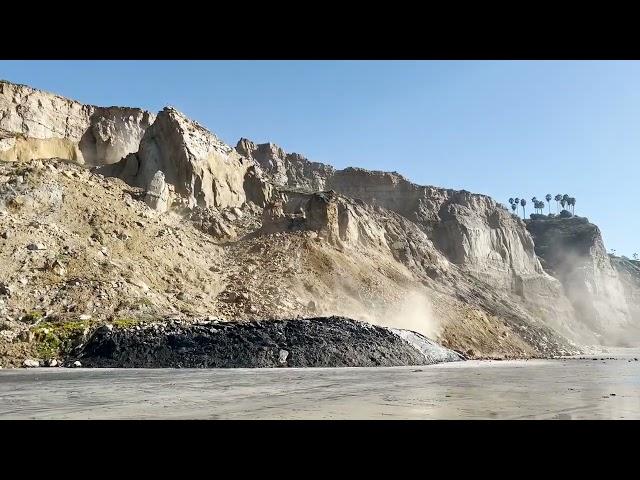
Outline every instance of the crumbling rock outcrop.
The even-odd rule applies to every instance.
[[[154,123],[146,130],[137,152],[129,155],[117,164],[102,167],[98,171],[105,175],[116,176],[131,184],[148,190],[157,172],[162,172],[166,183],[173,185],[176,193],[185,197],[190,207],[217,208],[240,206],[247,201],[264,202],[269,196],[269,186],[261,180],[252,161],[242,157],[213,134],[196,122],[188,119],[175,109],[167,107],[158,114]]]
[[[335,169],[328,165],[311,161],[296,153],[288,153],[273,143],[257,144],[244,138],[239,140],[236,146],[236,150],[239,154],[256,162],[275,185],[294,187],[313,192],[325,190],[326,179],[333,174]]]
[[[0,80],[0,160],[25,160],[45,158],[60,158],[88,165],[99,165],[115,163],[128,154],[137,151],[141,139],[145,131],[153,121],[154,115],[141,109],[122,107],[98,107],[84,104],[23,85],[19,85]]]
[[[546,275],[538,275],[540,284],[537,293],[527,292],[525,297],[512,295],[470,275],[468,271],[448,260],[435,246],[424,231],[413,222],[394,212],[332,192],[309,194],[281,190],[282,198],[266,209],[263,219],[263,233],[282,231],[313,231],[320,238],[324,238],[347,256],[355,256],[365,252],[380,260],[392,259],[405,267],[412,277],[422,283],[420,291],[455,309],[458,303],[489,313],[529,345],[532,350],[549,354],[576,350],[556,332],[575,338],[574,331],[578,330],[571,307],[561,294],[558,282]],[[460,345],[453,337],[451,345]]]
[[[536,254],[541,258],[545,269],[552,275],[560,280],[581,321],[597,334],[603,342],[610,344],[624,343],[624,333],[630,325],[631,318],[624,291],[617,272],[612,266],[604,246],[599,228],[581,216],[570,218],[549,218],[527,221],[527,228],[534,238]]]
[[[544,273],[535,255],[533,243],[523,224],[488,196],[462,191],[415,185],[396,173],[369,171],[357,168],[348,168],[337,172],[327,182],[328,186],[343,194],[396,212],[420,226],[438,248],[451,262],[464,268],[483,280],[504,288],[514,288],[514,275],[521,276],[539,275]]]
[[[517,294],[537,314],[557,325],[573,322],[573,309],[563,294],[560,282],[545,273],[536,256],[532,239],[523,222],[488,196],[414,184],[395,172],[379,172],[356,168],[335,171],[325,178],[324,187],[375,207],[393,211],[407,219],[425,233],[428,255],[419,245],[425,245],[425,239],[406,243],[399,234],[396,246],[406,244],[407,248],[397,248],[398,255],[405,256],[408,248],[414,252],[406,257],[411,262],[420,257],[419,250],[429,261],[433,261],[436,250],[450,262],[489,285]],[[340,208],[341,237],[356,237],[365,242],[374,229],[361,227],[361,222],[345,220],[362,216],[361,208],[354,204]],[[436,275],[439,267],[434,264],[427,268],[431,276]],[[373,238],[381,238],[374,233]]]
[[[521,294],[526,290],[523,285],[531,283],[537,285],[545,282],[551,285],[547,290],[557,290],[559,285],[545,273],[536,257],[532,240],[523,222],[506,211],[503,207],[488,196],[461,191],[416,185],[395,172],[371,171],[359,168],[349,168],[337,170],[325,165],[314,163],[307,170],[292,168],[290,163],[280,161],[289,156],[278,147],[270,144],[257,145],[243,138],[235,149],[259,162],[277,185],[302,189],[331,190],[374,206],[382,207],[400,214],[420,227],[434,244],[450,261],[496,287],[505,288]],[[317,182],[316,178],[322,178],[322,182]]]
[[[324,187],[345,196],[338,203],[338,238],[342,245],[353,241],[369,248],[380,246],[392,250],[398,260],[431,279],[441,277],[453,265],[490,287],[514,294],[529,313],[542,319],[571,338],[581,338],[586,341],[594,340],[576,320],[572,306],[564,295],[560,282],[545,272],[535,254],[533,241],[523,222],[488,196],[467,192],[413,184],[397,173],[370,171],[359,168],[348,168],[324,177]],[[309,181],[295,184],[296,175],[287,176],[289,186],[283,189],[287,198],[283,213],[293,215],[297,210],[304,211],[304,223],[308,229],[316,216],[309,216],[308,209],[309,196],[292,190],[308,187]],[[407,222],[371,222],[372,212],[381,212],[390,210],[405,218]],[[302,224],[300,218],[293,220],[299,229]],[[320,225],[326,220],[319,216]]]
[[[261,233],[266,234],[279,232],[303,230],[305,227],[305,219],[304,212],[300,210],[293,213],[285,213],[283,207],[284,203],[282,199],[277,199],[268,203],[263,210],[262,217]]]

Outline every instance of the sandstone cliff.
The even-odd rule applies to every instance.
[[[208,218],[171,213],[161,214],[147,205],[145,190],[62,161],[0,163],[0,259],[3,265],[0,281],[0,358],[12,361],[25,354],[49,355],[62,344],[58,332],[84,330],[103,323],[130,324],[138,319],[182,318],[188,320],[212,315],[223,320],[257,320],[340,315],[385,326],[418,331],[470,357],[526,357],[576,353],[577,348],[522,307],[519,300],[474,279],[445,258],[416,224],[391,211],[337,194],[304,195],[298,192],[281,192],[280,203],[264,210],[249,202],[240,208],[216,209],[223,222],[237,233],[233,240],[222,239]],[[268,228],[272,218],[277,226]]]
[[[612,266],[604,246],[599,228],[583,217],[561,218],[538,217],[527,222],[527,227],[534,239],[536,252],[541,259],[546,270],[561,281],[567,296],[572,303],[579,317],[599,338],[602,342],[610,344],[625,344],[625,337],[632,324],[631,317],[622,283],[617,272]]]
[[[633,328],[626,337],[629,344],[637,344],[640,340],[640,262],[636,260],[631,260],[626,258],[610,255],[610,260],[616,272],[624,290],[624,294],[627,304],[633,325]]]
[[[463,267],[480,278],[502,288],[507,288],[523,293],[522,283],[527,281],[528,277],[546,276],[535,254],[533,242],[522,221],[507,212],[504,208],[489,197],[466,192],[413,184],[397,173],[373,171],[357,168],[350,168],[335,171],[330,167],[306,161],[305,168],[296,169],[292,172],[287,170],[288,164],[279,164],[279,159],[289,156],[278,147],[272,144],[261,145],[260,155],[246,145],[254,145],[243,138],[239,143],[239,151],[247,152],[262,165],[278,164],[278,175],[271,177],[277,185],[301,188],[319,185],[314,191],[333,190],[347,196],[396,212],[415,223],[423,230],[438,249],[453,263]],[[304,172],[311,172],[311,178],[306,177]],[[314,182],[317,177],[322,177],[322,182]],[[554,279],[546,277],[552,284]]]
[[[333,246],[333,254],[323,254],[325,269],[342,271],[344,275],[331,281],[330,294],[342,299],[330,307],[332,311],[359,319],[390,326],[395,322],[434,337],[450,347],[486,356],[520,355],[530,352],[571,351],[572,347],[558,332],[575,339],[580,328],[572,316],[572,310],[558,291],[553,279],[543,275],[540,282],[549,281],[551,293],[545,299],[551,303],[545,311],[543,301],[532,295],[520,296],[513,295],[475,277],[467,270],[451,262],[435,245],[419,226],[395,212],[338,194],[332,191],[310,194],[281,189],[281,199],[264,210],[262,233],[286,232],[290,234],[307,231],[314,232],[317,238]],[[355,292],[360,298],[367,289],[357,278],[374,278],[391,274],[382,267],[384,259],[400,271],[405,280],[392,287],[400,293],[400,299],[388,306],[377,302],[386,298],[386,293],[367,300],[352,301]],[[346,257],[360,264],[356,271],[347,273],[344,268],[349,262]],[[482,330],[490,337],[494,335],[501,337],[484,344]],[[369,266],[371,260],[362,257],[363,251],[380,266]],[[319,278],[326,276],[323,272],[317,272]]]
[[[24,160],[56,157],[91,165],[111,164],[118,161],[127,154],[137,151],[141,139],[147,127],[153,122],[154,116],[148,112],[137,108],[117,107],[98,107],[84,104],[26,86],[0,81],[0,160]]]
[[[281,176],[274,176],[272,180],[288,187],[308,189],[322,171],[322,186],[371,205],[394,211],[409,220],[423,231],[430,245],[430,250],[437,251],[448,261],[485,284],[516,296],[519,302],[535,317],[539,317],[565,335],[588,342],[595,340],[578,320],[558,281],[544,272],[535,254],[533,241],[523,222],[506,211],[503,207],[488,196],[428,186],[416,185],[395,172],[370,171],[359,168],[347,168],[343,170],[333,170],[305,160],[305,167],[287,175],[283,173],[288,165],[282,164],[279,170]],[[288,156],[277,146],[266,144],[259,156],[253,154],[263,165],[278,164],[278,159]],[[243,139],[239,143],[240,150],[251,152],[251,148],[244,147],[250,142]],[[312,178],[301,179],[301,172],[312,172]]]
[[[272,143],[256,144],[247,139],[241,138],[236,145],[236,151],[242,155],[255,161],[262,169],[272,182],[277,185],[293,187],[314,192],[325,190],[326,179],[333,174],[335,169],[328,165],[310,161],[298,153],[286,153],[283,149]]]
[[[170,107],[154,116],[135,109],[91,107],[21,86],[2,83],[0,159],[22,161],[0,163],[0,256],[5,267],[0,274],[0,309],[7,320],[0,339],[26,338],[24,348],[31,348],[33,312],[38,312],[53,323],[89,315],[97,322],[115,322],[124,318],[214,315],[223,320],[256,320],[339,315],[390,327],[416,330],[470,357],[528,357],[577,353],[577,343],[620,342],[603,334],[611,327],[623,327],[623,310],[603,323],[598,315],[586,318],[584,311],[602,314],[622,289],[608,285],[612,268],[599,259],[583,289],[568,290],[565,277],[554,270],[523,222],[489,197],[468,192],[414,184],[395,172],[374,172],[356,168],[340,170],[286,152],[272,144],[257,145],[243,138],[234,150],[202,126]],[[57,161],[27,161],[34,157],[52,156],[96,166],[91,170]],[[575,300],[593,292],[589,284],[601,285],[588,309]],[[587,249],[589,258],[601,257],[602,249]],[[583,268],[568,277],[585,279]]]
[[[195,121],[190,120],[173,108],[164,108],[141,139],[138,151],[129,155],[117,164],[101,167],[98,171],[103,174],[121,178],[131,185],[141,187],[151,192],[150,205],[162,212],[168,208],[169,201],[166,184],[173,186],[175,192],[185,198],[188,207],[219,208],[240,206],[247,201],[263,204],[269,193],[269,186],[260,181],[254,162],[244,158]]]

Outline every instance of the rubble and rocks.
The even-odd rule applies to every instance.
[[[25,359],[23,362],[23,366],[27,368],[36,368],[40,366],[40,362],[38,360],[32,359]]]

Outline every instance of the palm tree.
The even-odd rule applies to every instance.
[[[521,207],[522,205],[523,211],[523,219],[525,219],[526,215],[525,207],[527,203],[525,199],[521,199],[520,202]]]
[[[514,203],[514,199],[512,196],[510,199],[509,197],[509,201],[508,199],[510,205],[513,205]]]
[[[568,200],[569,205],[572,207],[572,213],[575,214],[575,206],[576,200],[574,197],[570,197]]]
[[[548,205],[548,210],[550,216],[550,202],[552,199],[553,198],[551,194],[546,194],[545,199],[547,201]]]
[[[541,215],[543,215],[544,203],[544,201],[538,201],[538,209]]]
[[[511,204],[511,208],[514,213],[514,215],[517,207],[517,205],[515,202]]]
[[[561,200],[562,199],[562,195],[561,194],[557,194],[554,198],[557,203],[557,213],[559,213],[559,203]]]

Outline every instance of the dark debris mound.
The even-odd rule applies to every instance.
[[[176,368],[240,368],[263,367],[356,367],[422,365],[426,363],[424,356],[406,341],[388,329],[340,317],[244,322],[216,322],[193,324],[175,322],[140,325],[123,328],[103,326],[94,332],[77,356],[73,360],[80,360],[83,367]]]

